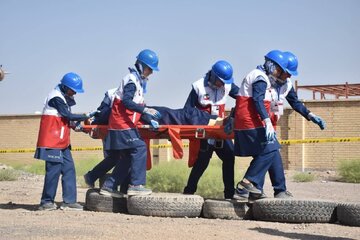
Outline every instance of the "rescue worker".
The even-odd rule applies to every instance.
[[[153,193],[150,189],[144,187],[146,180],[146,164],[147,154],[146,145],[136,128],[136,126],[142,114],[146,114],[156,119],[162,118],[160,113],[154,109],[150,108],[144,106],[144,92],[146,92],[146,85],[148,78],[154,71],[158,71],[158,56],[152,50],[146,49],[140,52],[136,58],[135,68],[129,68],[130,73],[123,78],[116,92],[109,119],[109,130],[105,142],[105,150],[110,150],[111,154],[115,154],[115,158],[121,159],[117,163],[110,177],[106,179],[100,191],[101,194],[108,195],[115,197],[123,195],[116,190],[116,180],[123,181],[130,172],[130,182],[127,195],[145,195]]]
[[[91,170],[87,172],[84,176],[84,180],[89,188],[95,188],[95,181],[102,177],[109,171],[113,168],[120,159],[120,155],[116,154],[118,151],[104,150],[104,159],[100,162]],[[89,121],[89,124],[94,125],[108,125],[109,118],[117,89],[118,88],[113,88],[106,91],[105,95],[100,105],[97,109],[99,112],[95,114],[94,118]],[[109,194],[117,197],[127,193],[128,186],[128,181],[125,181],[121,186],[120,193],[117,192]],[[140,119],[148,119],[147,124],[151,124],[155,128],[159,126],[158,122],[154,120],[154,119],[147,115],[142,115]],[[118,181],[116,180],[114,185],[118,185]],[[104,140],[103,142],[103,147],[105,150]],[[102,191],[106,193],[104,194],[108,193],[106,191]]]
[[[290,79],[291,75],[297,76],[297,58],[290,52],[282,52],[278,50],[274,50],[265,55],[265,63],[249,73],[244,79],[237,95],[235,111],[235,124],[234,128],[235,152],[235,156],[252,156],[253,158],[247,171],[243,179],[239,182],[237,186],[248,190],[253,199],[264,197],[263,192],[263,185],[266,172],[269,171],[269,175],[273,186],[275,198],[288,198],[293,197],[291,193],[287,191],[283,165],[279,149],[280,145],[276,137],[275,129],[277,121],[283,113],[284,100],[286,99],[292,108],[308,120],[313,122],[318,125],[323,130],[326,125],[324,120],[312,113],[300,102]]]
[[[78,132],[80,124],[73,121],[82,121],[92,117],[97,112],[91,112],[87,114],[75,114],[71,113],[71,107],[75,105],[74,94],[84,92],[82,79],[75,73],[70,72],[64,75],[59,84],[49,94],[45,101],[41,119],[36,151],[34,158],[45,160],[45,174],[44,185],[39,210],[56,210],[57,206],[54,201],[56,194],[59,178],[62,175],[63,202],[60,207],[60,209],[80,210],[84,209],[81,205],[77,203],[76,180],[76,176],[74,162],[71,154],[70,135],[70,127]]]
[[[221,60],[216,62],[204,77],[192,84],[192,89],[185,104],[184,108],[197,108],[201,110],[217,116],[223,118],[225,117],[225,105],[228,95],[235,98],[239,89],[233,82],[233,68],[229,63],[223,60]],[[234,147],[233,142],[229,139],[225,140],[205,139],[206,140],[201,140],[200,149],[195,163],[189,176],[187,184],[183,191],[184,194],[194,194],[197,189],[197,185],[202,175],[205,172],[214,151],[222,161],[222,171],[224,186],[224,195],[225,199],[232,199],[234,196],[234,164],[235,160],[234,153]]]
[[[85,183],[91,188],[94,188],[95,181],[104,175],[110,170],[114,167],[118,159],[114,158],[115,156],[112,155],[112,151],[105,150],[104,140],[103,142],[103,147],[104,159],[91,170],[87,172],[84,176]],[[89,123],[93,125],[108,125],[109,116],[111,112],[112,106],[117,88],[113,88],[106,91],[105,95],[100,105],[97,109],[99,111]]]

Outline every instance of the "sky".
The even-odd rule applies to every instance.
[[[77,105],[72,108],[75,113],[88,112],[98,107],[108,89],[118,87],[121,80],[128,72],[128,67],[133,66],[137,55],[142,49],[151,49],[159,55],[159,71],[150,76],[145,99],[147,105],[166,106],[172,108],[182,108],[191,89],[191,84],[202,77],[217,60],[226,60],[233,66],[235,83],[239,85],[246,74],[264,62],[264,55],[271,50],[276,49],[292,52],[297,55],[299,61],[298,76],[291,78],[300,85],[359,83],[358,71],[360,67],[360,1],[354,0],[183,0],[122,1],[118,0],[63,0],[59,1],[39,0],[24,1],[20,0],[0,0],[0,63],[6,71],[10,72],[0,84],[0,115],[23,114],[32,114],[42,109],[45,98],[67,72],[74,72],[82,76],[85,93],[75,95]],[[308,99],[312,97],[312,93],[307,91],[299,91],[299,98]],[[231,108],[235,101],[229,100],[227,108]]]

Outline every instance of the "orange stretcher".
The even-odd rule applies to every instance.
[[[182,159],[183,155],[183,146],[182,139],[189,139],[189,153],[188,166],[191,167],[193,166],[197,158],[200,147],[200,141],[203,139],[215,139],[219,140],[228,139],[233,139],[233,134],[227,135],[224,131],[224,126],[191,125],[162,125],[156,130],[152,128],[148,125],[139,125],[138,130],[147,145],[148,156],[147,161],[147,170],[151,169],[152,165],[150,150],[150,139],[168,139],[171,141],[173,152],[173,157],[176,159]],[[85,125],[83,128],[85,132],[89,133],[92,138],[98,139],[102,139],[106,136],[108,129],[107,125]]]

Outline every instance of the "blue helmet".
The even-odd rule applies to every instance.
[[[145,49],[140,52],[136,58],[138,58],[136,59],[150,68],[155,71],[159,71],[158,64],[159,60],[157,55],[156,54],[156,53],[151,50],[147,49]]]
[[[298,65],[298,61],[296,56],[293,53],[289,52],[284,52],[284,56],[288,59],[288,64],[286,68],[286,71],[290,74],[294,76],[297,76],[298,74],[297,69]]]
[[[233,69],[231,65],[227,61],[221,60],[219,61],[218,61],[212,66],[212,70],[219,79],[225,84],[230,84],[234,82],[234,80],[232,76],[233,74]]]
[[[283,52],[279,50],[273,50],[271,51],[265,55],[265,59],[268,60],[270,60],[274,62],[279,65],[282,69],[284,71],[286,71],[286,68],[288,64],[288,59],[285,57]]]
[[[62,84],[67,87],[71,89],[77,93],[83,93],[84,91],[81,77],[75,73],[71,72],[66,74],[65,74],[61,80],[61,84]]]

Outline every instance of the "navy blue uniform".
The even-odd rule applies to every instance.
[[[222,173],[224,185],[224,197],[227,199],[232,198],[234,194],[234,165],[235,161],[234,150],[234,146],[232,140],[228,139],[224,140],[218,140],[209,139],[205,140],[201,140],[200,146],[200,150],[198,154],[197,159],[192,169],[188,179],[187,185],[184,189],[184,194],[194,194],[196,191],[198,182],[208,166],[214,151],[218,156],[222,161]],[[199,96],[193,87],[190,93],[184,107],[185,109],[198,108],[203,109],[199,102]],[[236,98],[236,95],[239,89],[235,84],[231,84],[231,89],[228,95],[232,97],[232,98]],[[205,87],[207,87],[207,75],[204,80]]]
[[[258,189],[263,190],[264,180],[266,172],[269,171],[269,175],[274,189],[274,195],[286,191],[286,187],[284,171],[281,156],[279,150],[280,146],[278,143],[277,139],[265,145],[261,148],[245,148],[240,146],[245,146],[242,137],[250,132],[256,132],[250,129],[249,131],[235,131],[235,143],[240,145],[236,145],[236,153],[241,156],[246,156],[251,155],[253,158],[247,171],[244,177],[255,185]],[[257,112],[262,120],[270,117],[264,104],[266,92],[269,91],[269,84],[264,77],[258,76],[251,85],[252,85],[252,98],[256,112]],[[276,88],[271,88],[272,91],[276,91],[278,98],[280,98],[280,94],[285,97],[292,108],[303,116],[308,119],[309,110],[299,101],[296,92],[289,81],[286,86],[292,86],[287,89],[289,90],[280,89],[281,85]],[[266,138],[264,133],[262,134],[257,134],[258,138]],[[259,70],[264,71],[263,67],[258,67]],[[242,89],[242,93],[246,93],[246,89]],[[265,131],[261,128],[256,128],[257,131],[261,130]],[[261,141],[266,142],[266,140],[262,140]],[[274,141],[277,144],[273,144]]]
[[[59,179],[60,175],[62,175],[63,203],[74,203],[77,201],[76,182],[76,175],[74,163],[71,153],[71,145],[66,146],[68,147],[62,149],[56,148],[49,148],[37,147],[34,158],[45,160],[46,161],[45,166],[46,173],[45,174],[44,185],[41,200],[41,205],[48,203],[54,203]],[[58,88],[66,101],[59,97],[54,97],[48,100],[48,106],[55,109],[56,109],[59,114],[68,121],[82,121],[88,118],[83,114],[74,114],[69,111],[70,107],[76,104],[73,98],[71,98],[65,95],[63,87],[59,86]]]

